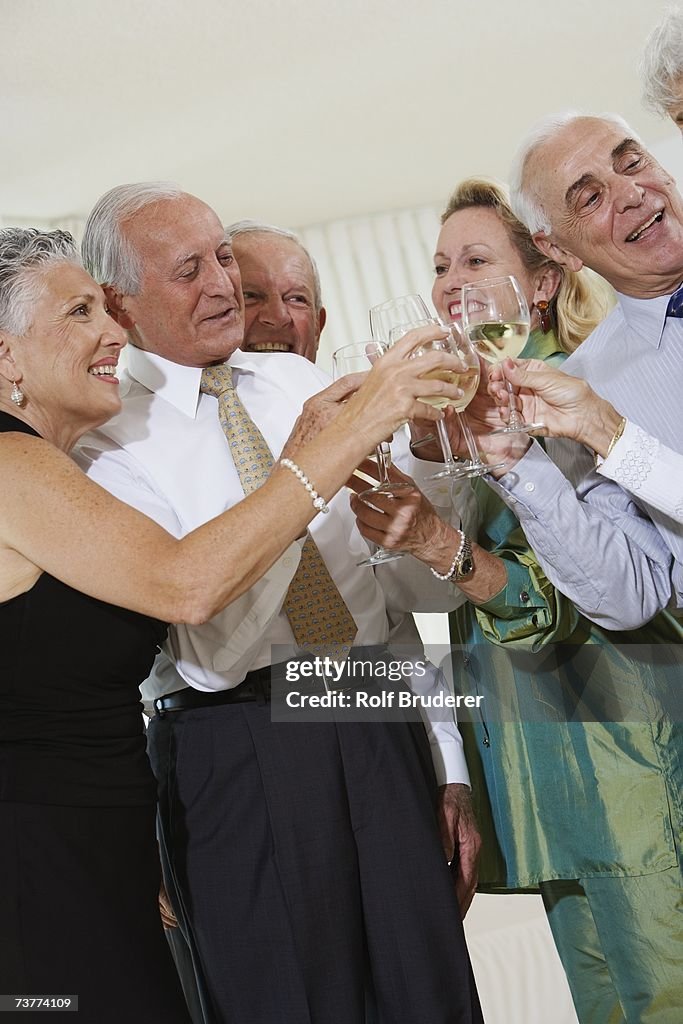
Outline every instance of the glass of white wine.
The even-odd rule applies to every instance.
[[[526,344],[530,328],[530,314],[526,299],[519,283],[513,275],[499,278],[485,279],[463,285],[461,293],[461,313],[463,329],[478,355],[489,363],[498,363],[507,358],[517,358]],[[515,395],[510,381],[505,379],[510,399],[508,425],[491,431],[492,434],[526,433],[543,428],[543,424],[525,424],[517,412]]]
[[[368,371],[387,349],[386,345],[374,339],[369,341],[349,344],[333,352],[334,379],[338,379],[348,374]],[[376,446],[376,458],[378,466],[379,480],[378,484],[360,493],[359,498],[370,499],[373,494],[394,494],[402,490],[409,490],[411,485],[390,481],[387,470],[391,464],[391,449],[389,444],[385,442]],[[403,556],[404,552],[392,551],[378,547],[370,557],[361,561],[358,565],[374,565],[398,559]]]
[[[390,299],[371,308],[369,314],[371,331],[374,338],[391,345],[410,330],[420,327],[439,323],[419,294],[411,294]],[[462,475],[460,471],[461,466],[454,459],[447,432],[443,423],[439,421],[437,425],[438,437],[444,460],[444,469],[429,479],[436,479],[442,477]],[[432,435],[417,443],[424,443],[429,440],[434,440]],[[444,400],[443,407],[447,404]]]
[[[444,458],[444,468],[428,479],[473,477],[483,475],[495,468],[502,468],[503,464],[493,466],[484,462],[479,454],[473,434],[464,412],[476,393],[480,377],[480,366],[479,359],[473,347],[456,323],[444,327],[448,332],[447,336],[426,342],[414,349],[410,358],[422,356],[431,351],[446,351],[458,357],[463,366],[461,371],[439,370],[426,373],[425,379],[440,379],[457,385],[463,393],[462,397],[454,400],[440,397],[421,398],[421,401],[440,409],[452,406],[456,412],[472,461],[456,461],[453,456],[449,438],[444,421],[437,421],[437,430]],[[425,325],[425,320],[392,329],[390,337],[392,344],[411,329]]]

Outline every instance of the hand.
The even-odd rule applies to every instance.
[[[453,783],[442,786],[439,792],[438,817],[443,847],[448,861],[457,861],[456,893],[462,916],[464,918],[472,902],[478,882],[478,863],[481,846],[481,839],[472,806],[470,791],[466,785]]]
[[[356,496],[369,488],[367,481],[354,475],[346,485],[356,492],[351,499],[351,508],[356,516],[358,528],[364,538],[372,543],[388,549],[400,550],[411,554],[440,571],[446,571],[459,544],[459,533],[439,517],[434,507],[409,477],[392,465],[389,469],[389,481],[411,485],[392,494],[375,493],[364,499]],[[367,459],[358,469],[373,480],[377,473],[377,466]]]
[[[344,406],[344,402],[361,386],[367,377],[365,373],[347,375],[311,397],[304,404],[301,413],[297,419],[281,454],[281,458],[287,457],[292,458],[300,447],[306,444],[339,415]]]
[[[505,385],[506,377],[518,390],[517,402],[522,405],[522,414],[527,421],[544,423],[544,428],[535,432],[543,436],[566,437],[586,445],[604,455],[621,419],[610,403],[598,396],[585,381],[548,366],[542,360],[507,360],[492,369],[489,390],[496,403],[502,406],[509,404],[509,394]]]
[[[178,923],[163,882],[161,882],[158,899],[159,904],[159,908],[163,926],[168,929],[174,928],[178,927]]]

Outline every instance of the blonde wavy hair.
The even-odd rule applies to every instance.
[[[537,249],[529,232],[513,213],[503,187],[485,179],[470,178],[461,182],[453,192],[441,217],[443,225],[452,214],[464,209],[479,207],[492,209],[502,222],[527,271],[534,274],[547,268],[556,268],[562,277],[555,295],[548,305],[552,326],[562,351],[572,353],[607,315],[615,302],[614,292],[606,282],[592,271],[585,268],[577,273],[551,260]]]

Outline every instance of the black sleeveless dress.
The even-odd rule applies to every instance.
[[[156,785],[146,755],[138,685],[148,674],[166,627],[157,620],[87,597],[43,572],[30,590],[0,605],[0,994],[21,996],[78,996],[78,1015],[52,1014],[86,1024],[189,1023],[189,1019],[161,924],[157,903],[160,875],[155,829]],[[10,415],[0,411],[0,432],[12,431],[35,435],[35,431]],[[39,1019],[24,1010],[6,1019]],[[107,545],[107,524],[102,522],[102,544]]]

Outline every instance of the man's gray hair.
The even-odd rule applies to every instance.
[[[571,111],[546,116],[534,126],[522,142],[516,153],[509,176],[511,206],[514,213],[532,235],[540,231],[546,235],[551,235],[551,225],[547,214],[531,183],[525,179],[525,172],[528,161],[536,151],[576,120],[590,118],[611,122],[623,129],[628,137],[639,140],[638,136],[620,115],[609,113],[595,115]]]
[[[158,181],[127,184],[114,187],[102,196],[95,205],[86,222],[81,248],[84,266],[98,283],[110,285],[122,294],[135,295],[140,291],[142,276],[142,264],[139,256],[121,230],[123,222],[145,207],[164,200],[177,200],[185,194],[178,184]]]
[[[643,84],[643,100],[645,105],[656,113],[667,115],[669,108],[679,99],[675,87],[677,80],[683,76],[683,11],[675,6],[667,9],[664,18],[652,31],[646,41],[639,68]]]
[[[233,239],[241,235],[253,233],[262,233],[278,235],[293,241],[302,249],[311,264],[314,282],[314,299],[316,311],[322,309],[322,294],[319,274],[316,263],[301,239],[295,232],[273,225],[250,219],[244,219],[226,226],[226,233]]]
[[[15,228],[0,229],[0,329],[17,336],[25,335],[32,323],[32,310],[43,288],[42,273],[51,266],[64,262],[81,266],[78,250],[71,235],[61,230],[48,231],[32,228]]]

